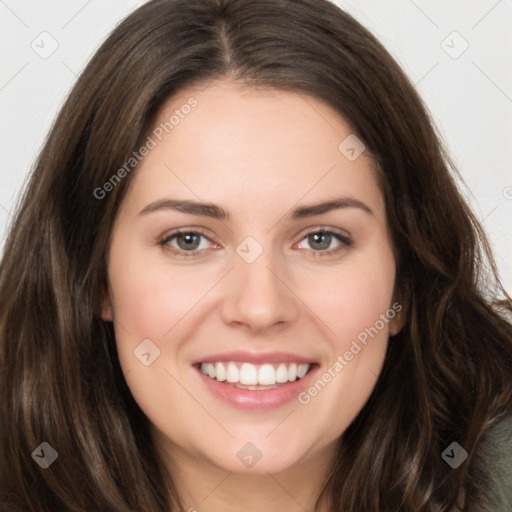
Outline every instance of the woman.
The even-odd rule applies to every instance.
[[[153,0],[131,15],[115,29],[84,71],[65,104],[42,151],[7,240],[0,276],[2,427],[0,485],[3,510],[93,510],[110,511],[231,510],[406,511],[501,510],[507,507],[507,466],[491,468],[488,446],[506,454],[511,410],[512,328],[505,316],[512,304],[500,283],[484,233],[457,190],[448,163],[421,101],[401,70],[375,38],[343,11],[323,0]],[[499,294],[501,308],[491,305]]]

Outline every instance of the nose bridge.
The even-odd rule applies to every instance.
[[[253,299],[258,301],[263,300],[267,303],[282,292],[279,288],[283,286],[276,277],[277,259],[277,255],[268,242],[264,248],[254,237],[250,236],[240,243],[236,250],[240,260],[236,263],[237,278],[241,281],[241,287],[243,291],[249,292]]]
[[[225,310],[226,320],[249,324],[252,328],[259,329],[267,328],[276,323],[289,321],[293,318],[296,306],[293,295],[284,283],[286,279],[284,275],[280,276],[282,267],[279,256],[270,245],[265,246],[253,237],[248,235],[236,248],[236,258],[230,285],[233,290]]]

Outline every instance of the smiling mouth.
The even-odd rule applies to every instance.
[[[274,389],[301,379],[310,371],[314,364],[302,363],[284,362],[276,364],[274,363],[254,364],[246,362],[231,362],[225,362],[200,363],[196,366],[204,375],[216,381],[236,387],[240,389],[255,390],[265,390]]]

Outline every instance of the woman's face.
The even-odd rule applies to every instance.
[[[381,192],[370,160],[346,123],[334,110],[312,97],[296,93],[240,87],[229,81],[216,81],[204,89],[189,89],[166,103],[148,140],[148,154],[141,160],[115,223],[109,257],[110,302],[104,306],[104,319],[113,319],[120,362],[132,395],[151,422],[156,440],[169,457],[192,457],[236,473],[274,473],[334,452],[332,446],[361,410],[373,390],[382,367],[389,334],[399,329],[397,313],[402,307],[394,303],[395,261]]]

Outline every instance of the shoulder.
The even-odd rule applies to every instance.
[[[508,415],[498,421],[486,431],[477,445],[471,462],[472,470],[473,485],[481,489],[482,504],[481,512],[493,512],[512,511],[512,415]]]

